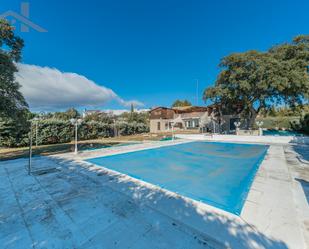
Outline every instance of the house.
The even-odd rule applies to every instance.
[[[234,132],[236,127],[234,123],[240,119],[237,115],[223,115],[220,119],[215,105],[210,106],[197,106],[177,107],[171,108],[163,107],[159,107],[153,108],[150,112],[150,132],[153,133],[167,132],[173,130],[197,130],[207,132],[214,132],[216,133],[223,132],[227,133]]]

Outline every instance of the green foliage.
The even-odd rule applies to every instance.
[[[143,123],[147,125],[148,125],[149,121],[149,113],[147,112],[130,112],[125,112],[120,115],[119,115],[118,119],[122,121],[124,121],[130,123],[132,122]]]
[[[275,46],[268,51],[269,55],[280,63],[280,66],[278,72],[279,76],[276,76],[281,80],[275,83],[277,94],[280,95],[292,108],[297,104],[302,103],[304,98],[309,98],[309,55],[309,35],[302,35],[294,38],[293,42],[290,44],[286,44]]]
[[[267,117],[260,117],[255,120],[259,121],[263,121],[263,128],[272,129],[278,128],[280,129],[284,128],[285,129],[293,129],[292,124],[293,123],[298,123],[299,121],[299,116],[279,116],[273,117],[269,116]],[[256,125],[253,127],[257,128]]]
[[[109,114],[100,112],[101,113],[96,113],[88,114],[84,119],[85,122],[93,121],[100,122],[108,124],[112,124],[114,119],[115,118],[110,115]]]
[[[220,64],[221,70],[214,87],[207,88],[204,93],[204,100],[210,100],[231,112],[235,111],[235,106],[241,106],[241,114],[248,119],[248,128],[253,126],[255,119],[261,110],[269,110],[275,105],[284,103],[288,104],[292,108],[303,103],[308,98],[309,90],[309,76],[308,72],[309,58],[309,41],[308,36],[301,36],[294,39],[293,43],[280,45],[272,48],[266,52],[250,51],[242,53],[234,53],[223,58]]]
[[[148,119],[148,113],[135,113],[132,117],[129,112],[128,114],[118,118],[119,120],[114,123],[110,116],[103,115],[88,115],[83,122],[78,128],[78,139],[81,140],[95,139],[109,137],[113,137],[116,129],[118,130],[119,135],[123,136],[149,132]],[[40,116],[41,119],[37,122],[38,140],[38,144],[49,144],[66,143],[72,141],[74,138],[74,127],[69,120],[73,116],[67,114],[76,112],[66,112],[62,113],[50,114]],[[20,111],[18,120],[10,118],[0,119],[0,147],[16,147],[29,145],[30,129],[30,120],[35,116],[28,111]],[[32,135],[34,144],[35,142],[36,124],[32,123],[33,134]],[[135,120],[129,122],[126,118]],[[60,117],[63,119],[55,118],[55,117]]]
[[[149,127],[147,124],[143,123],[139,123],[139,122],[134,121],[129,123],[125,122],[120,122],[116,124],[117,129],[119,129],[121,135],[125,136],[126,135],[130,135],[144,133],[149,132]]]
[[[114,136],[114,126],[109,123],[103,123],[99,121],[89,121],[87,122],[83,122],[81,126],[79,128],[79,135],[81,140],[93,139],[110,137]]]
[[[56,119],[65,120],[69,120],[73,118],[79,118],[80,116],[79,112],[75,109],[73,108],[71,108],[69,109],[64,112],[56,112],[51,115],[52,117],[52,118]]]
[[[70,142],[73,137],[73,135],[74,129],[69,120],[49,119],[45,119],[47,120],[41,120],[38,124],[38,144],[52,144]]]
[[[300,127],[299,131],[300,131],[308,135],[309,135],[309,113],[307,113],[304,117],[300,119]]]
[[[20,61],[21,57],[21,51],[24,45],[22,39],[14,35],[13,28],[8,22],[2,19],[0,22],[0,116],[3,117],[5,116],[12,117],[20,110],[28,107],[26,102],[19,90],[21,86],[15,80],[14,73],[18,72],[15,63]]]
[[[262,110],[260,114],[265,117],[285,117],[298,116],[302,116],[304,112],[305,113],[309,113],[309,105],[307,104],[305,105],[301,105],[303,106],[298,105],[293,108],[287,107],[272,107],[268,110]]]
[[[301,132],[305,134],[309,135],[309,113],[305,114],[304,116],[300,118],[299,122],[292,122],[291,124],[291,128],[295,130],[296,131]]]
[[[31,117],[31,113],[27,110],[19,110],[17,114],[12,117],[4,117],[4,116],[0,118],[0,146],[9,147],[16,146],[20,146],[24,145],[28,143],[28,133],[30,129],[30,122],[28,121]]]
[[[129,135],[143,133],[149,132],[149,113],[147,112],[137,112],[131,111],[130,113],[128,112],[122,113],[118,118],[116,125],[117,130],[120,132],[120,135]]]
[[[187,100],[176,100],[172,105],[172,107],[179,107],[192,106],[191,102],[190,102]]]

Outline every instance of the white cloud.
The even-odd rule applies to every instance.
[[[31,108],[35,109],[48,110],[63,109],[71,107],[89,107],[102,106],[110,101],[116,101],[121,105],[127,107],[132,103],[136,106],[144,106],[141,102],[135,100],[125,101],[115,93],[112,89],[99,85],[83,76],[75,73],[62,72],[57,69],[48,67],[43,67],[35,65],[21,64],[17,64],[18,70],[20,70],[16,74],[16,80],[21,84],[21,92],[25,97]]]

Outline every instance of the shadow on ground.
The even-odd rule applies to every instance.
[[[290,143],[294,144],[305,145],[309,145],[309,136],[294,136],[291,142]]]
[[[111,211],[111,215],[119,217],[113,226],[117,226],[119,219],[126,224],[125,220],[137,216],[134,220],[141,219],[139,212],[133,211],[143,209],[152,210],[152,218],[161,215],[172,221],[172,226],[175,230],[161,228],[159,232],[166,234],[164,239],[177,240],[182,241],[180,237],[173,237],[177,229],[193,235],[199,242],[199,246],[207,248],[224,248],[247,249],[253,248],[266,249],[288,249],[285,243],[266,236],[234,215],[228,216],[221,212],[205,210],[192,201],[149,184],[143,184],[128,177],[108,170],[85,163],[77,163],[73,161],[58,159],[51,159],[44,157],[37,157],[34,162],[34,170],[39,170],[43,168],[57,168],[57,170],[51,170],[44,174],[34,175],[27,177],[22,168],[26,165],[26,161],[20,166],[21,160],[6,161],[1,167],[9,179],[8,188],[10,183],[16,194],[19,190],[20,204],[24,210],[32,210],[24,216],[26,220],[30,218],[38,224],[49,221],[43,228],[49,230],[52,224],[55,229],[59,229],[59,223],[56,227],[50,220],[50,215],[56,210],[62,214],[63,210],[69,214],[71,218],[65,221],[69,223],[73,221],[77,226],[76,230],[66,231],[67,236],[79,237],[77,232],[90,218],[94,221],[85,231],[95,235],[89,243],[94,243],[96,239],[105,245],[105,233],[100,233],[95,229],[102,229],[101,221],[98,216],[93,217],[95,210],[99,216]],[[123,225],[119,226],[121,230],[116,239],[120,239],[134,235],[140,227],[131,223],[127,228]],[[110,247],[105,248],[157,248],[183,248],[185,245],[170,247],[166,245],[154,246],[150,244],[144,246],[138,243],[131,246],[126,245],[121,247],[116,242]],[[42,205],[45,205],[43,217],[48,217],[38,221],[36,214]],[[160,233],[155,232],[151,238],[154,243],[159,243],[163,239]],[[48,193],[48,198],[45,202],[35,195],[39,190],[44,194]],[[155,220],[149,231],[153,231],[156,226],[160,226],[160,222]],[[60,223],[66,219],[66,215],[56,217]],[[83,244],[82,248],[92,248],[90,244]],[[25,186],[19,182],[22,176],[25,180]],[[94,205],[101,205],[102,201],[108,204],[104,206],[98,206],[94,209]],[[116,236],[111,231],[106,238]],[[42,241],[46,243],[49,238],[41,237]],[[32,206],[29,200],[33,200],[36,205]],[[119,199],[115,200],[115,196],[124,196]],[[59,237],[59,243],[63,243],[63,239]],[[37,234],[42,229],[38,227]],[[23,199],[23,195],[27,196],[27,199]],[[119,201],[127,199],[131,201]],[[8,197],[8,192],[4,193]],[[49,210],[47,215],[45,210]],[[188,248],[198,248],[192,246]],[[80,237],[85,236],[81,233]]]
[[[293,150],[301,157],[299,159],[303,160],[303,162],[305,161],[309,163],[309,145],[296,145],[292,146]]]
[[[294,179],[300,183],[305,194],[308,205],[309,205],[309,182],[303,179],[296,178]]]
[[[258,231],[252,226],[246,223],[237,216],[231,215],[232,219],[221,213],[209,211],[205,211],[205,209],[197,207],[192,201],[181,196],[163,190],[147,183],[143,185],[131,178],[105,169],[101,167],[95,167],[83,164],[91,173],[93,177],[97,176],[103,179],[108,176],[109,182],[109,186],[115,190],[130,196],[138,205],[145,205],[173,219],[180,225],[186,226],[195,231],[203,237],[205,242],[213,241],[218,248],[235,248],[239,249],[246,248],[288,249],[285,243],[266,236]]]

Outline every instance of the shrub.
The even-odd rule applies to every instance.
[[[300,117],[267,117],[263,118],[257,118],[257,121],[263,121],[263,128],[272,129],[277,128],[275,127],[289,129],[293,128],[291,126],[292,121],[293,122],[298,122],[299,118]]]
[[[70,121],[61,120],[57,119],[45,119],[47,120],[43,120],[38,123],[38,144],[52,144],[70,142],[74,134],[73,131]]]
[[[298,122],[292,122],[291,125],[293,130],[304,133],[305,134],[309,135],[309,113],[305,114],[303,117],[302,116]]]
[[[115,123],[117,124],[104,123],[99,121],[88,121],[81,124],[78,129],[78,134],[79,140],[83,140],[103,138],[114,136],[114,129],[117,128],[120,135],[129,135],[148,132],[149,128],[147,124],[135,122],[130,123],[126,122]],[[48,119],[44,119],[38,122],[38,144],[53,144],[71,142],[74,138],[74,126],[67,120],[50,118]],[[5,122],[0,120],[0,146],[7,147],[26,146],[29,144],[30,130],[30,121],[18,122],[15,120],[6,120]],[[33,125],[33,143],[35,143],[35,125]]]
[[[117,124],[117,128],[119,129],[120,135],[126,136],[124,135],[130,135],[142,133],[149,132],[149,126],[143,123],[139,123],[134,121],[134,122],[129,123],[125,122],[121,122]]]
[[[27,144],[29,139],[28,138],[28,133],[30,129],[30,123],[28,120],[28,115],[27,111],[20,111],[14,118],[10,117],[1,117],[0,120],[0,147],[6,147],[23,146]]]
[[[114,135],[114,130],[113,125],[95,121],[91,121],[87,122],[84,122],[79,128],[79,135],[81,140],[93,139],[100,138],[110,137]]]

